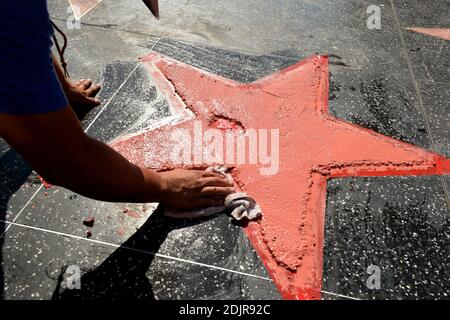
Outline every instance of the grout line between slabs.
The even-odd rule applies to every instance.
[[[87,133],[88,131],[107,107],[110,103],[115,97],[116,95],[122,88],[127,82],[132,75],[138,67],[139,66],[139,62],[137,62],[135,66],[128,76],[125,79],[122,83],[110,98],[100,110],[89,124],[84,131]]]
[[[138,67],[139,66],[139,62],[137,62],[135,67],[133,69],[114,93],[108,100],[102,108],[96,115],[92,121],[89,124],[84,131],[86,133],[103,112],[110,103],[112,100],[121,89],[126,83]],[[43,184],[41,184],[34,194],[33,194],[25,204],[19,211],[12,221],[12,223],[16,223],[15,222],[27,207],[30,203],[36,196],[43,187]],[[8,225],[5,229],[5,230],[0,236],[1,239],[4,236],[11,226],[10,222],[4,222],[9,224]],[[160,36],[156,41],[153,46],[154,46],[158,43],[161,38]]]
[[[150,252],[145,250],[124,246],[103,241],[92,239],[82,237],[66,233],[51,230],[18,223],[0,220],[0,222],[6,223],[10,226],[15,226],[28,229],[39,231],[56,235],[84,241],[103,245],[113,247],[120,249],[128,250],[139,253],[152,255],[158,257],[166,259],[199,266],[211,269],[232,273],[267,281],[271,282],[273,281],[269,278],[255,275],[247,273],[203,263],[162,254]],[[362,299],[341,294],[320,290],[321,293],[337,297],[354,300],[362,300]]]
[[[128,250],[139,253],[152,255],[158,257],[166,259],[199,266],[211,269],[232,273],[267,281],[271,282],[273,281],[269,278],[255,275],[247,273],[203,263],[162,254],[150,252],[145,250],[129,247],[98,240],[86,238],[66,233],[51,230],[18,223],[0,220],[0,221],[9,225],[9,227],[14,226],[43,232],[53,234],[70,238],[103,245],[113,247],[120,249]],[[321,293],[333,296],[354,300],[363,300],[358,298],[349,296],[321,290]]]
[[[124,246],[107,242],[83,237],[61,232],[51,230],[19,223],[4,221],[0,220],[2,222],[10,225],[19,227],[53,234],[79,240],[108,246],[132,251],[140,253],[147,254],[166,259],[181,262],[200,266],[208,268],[227,272],[241,275],[255,278],[267,281],[272,281],[270,278],[259,276],[247,273],[207,264],[184,259],[162,254],[150,252],[145,250]]]
[[[76,7],[77,6],[72,3],[72,0],[69,0],[70,5],[73,13],[77,21],[78,20],[79,20],[85,15],[100,4],[101,2],[102,4],[103,0],[100,0],[91,7],[80,16],[78,17],[76,17],[76,13],[74,7]]]
[[[408,67],[411,76],[418,101],[418,105],[426,126],[428,133],[429,139],[431,146],[433,152],[437,153],[435,143],[431,129],[430,122],[426,113],[419,85],[414,71],[412,62],[408,53],[406,42],[403,36],[403,34],[400,21],[398,17],[394,2],[394,0],[389,0],[399,35],[402,48]],[[449,191],[445,182],[443,176],[438,176],[443,189],[447,204],[447,209],[450,213],[450,198]]]
[[[119,91],[120,91],[130,78],[139,66],[140,62],[138,61],[133,69],[114,93],[101,109],[96,115],[94,118],[86,128],[85,130],[86,134],[87,132],[99,117],[110,103],[115,97]],[[162,36],[157,39],[150,49],[151,50],[158,44],[162,37]]]
[[[325,294],[338,297],[343,298],[349,299],[352,300],[363,300],[359,298],[358,298],[345,295],[334,293],[322,290],[320,292],[324,294]]]
[[[14,218],[12,221],[14,224],[17,219],[30,203],[44,186],[42,183],[37,190],[35,192],[29,199]],[[11,226],[11,224],[8,224],[4,231],[0,236],[1,239],[4,236]],[[4,222],[6,222],[5,220]]]

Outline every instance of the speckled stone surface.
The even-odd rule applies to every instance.
[[[323,290],[362,299],[448,299],[450,292],[448,277],[449,216],[445,198],[437,177],[396,177],[388,178],[333,179],[328,184],[327,209],[325,228]],[[374,270],[370,266],[378,267],[380,278],[379,287],[372,287]]]
[[[449,27],[448,2],[444,0],[427,1],[411,0],[379,1],[382,17],[381,30],[369,30],[366,26],[367,8],[373,1],[297,1],[228,1],[224,2],[173,0],[161,2],[161,20],[154,19],[142,3],[136,0],[104,1],[82,19],[80,29],[66,29],[68,0],[48,0],[51,17],[66,33],[70,41],[66,54],[72,79],[87,78],[103,82],[100,108],[79,111],[83,126],[91,136],[107,142],[125,134],[133,133],[157,122],[169,114],[167,104],[146,73],[138,64],[138,57],[154,50],[183,62],[238,81],[249,82],[281,69],[317,52],[330,55],[329,109],[333,115],[384,134],[449,156],[448,57],[450,42],[405,30],[410,26]],[[0,241],[0,297],[6,299],[108,299],[112,298],[135,299],[276,299],[280,296],[242,230],[225,216],[194,223],[172,221],[153,214],[156,205],[114,204],[90,200],[63,188],[42,189],[31,199],[40,186],[35,172],[0,139],[0,235],[9,228]],[[325,225],[323,299],[448,299],[447,269],[449,177],[341,179],[329,181]],[[82,289],[68,290],[64,284],[67,277],[61,270],[72,265],[80,267]],[[381,268],[380,290],[367,289],[367,267],[371,264]],[[81,220],[92,216],[96,219],[93,228],[84,226]],[[92,231],[92,237],[86,241],[87,230]],[[299,149],[299,156],[308,151]]]
[[[3,245],[3,260],[4,284],[1,290],[3,299],[26,299],[85,300],[119,299],[123,300],[190,299],[278,299],[279,295],[270,280],[230,272],[154,255],[147,252],[114,247],[35,230],[13,226],[6,236]],[[131,242],[139,242],[143,245],[151,246],[160,239],[152,237],[145,226],[122,245],[126,246]],[[80,288],[70,286],[76,282],[70,279],[75,269],[80,276],[79,280]]]
[[[9,146],[5,141],[0,138],[0,216],[0,220],[12,221],[17,215],[27,201],[39,187],[41,183],[37,177],[37,175],[32,172],[32,169],[20,155],[12,149]],[[0,222],[0,235],[3,233],[4,229],[2,222]]]

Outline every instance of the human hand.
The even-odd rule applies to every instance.
[[[160,173],[162,178],[164,187],[164,197],[163,202],[171,208],[186,209],[198,207],[219,206],[223,205],[225,197],[230,194],[235,192],[232,182],[222,175],[212,172],[207,172],[203,170],[190,170],[177,169]]]
[[[69,82],[62,86],[72,108],[76,109],[79,108],[91,108],[97,106],[101,103],[99,99],[95,98],[101,88],[100,84],[93,85],[91,80],[87,79],[88,80],[82,79],[76,83]]]

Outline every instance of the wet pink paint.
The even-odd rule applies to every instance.
[[[411,27],[406,29],[408,30],[436,37],[449,41],[450,41],[450,28],[428,28],[415,27]]]

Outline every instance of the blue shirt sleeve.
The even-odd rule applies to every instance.
[[[51,53],[53,28],[50,23],[46,0],[11,0],[6,1],[0,0],[0,113],[17,114],[37,114],[51,112],[66,107],[68,103],[54,69],[51,57]]]

